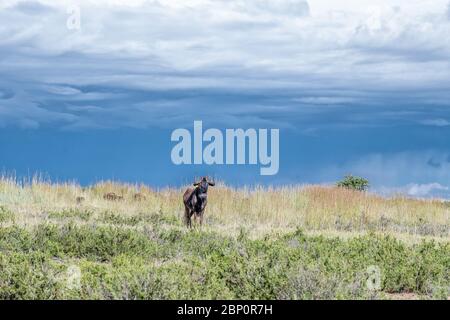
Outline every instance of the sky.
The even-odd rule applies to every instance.
[[[208,175],[232,185],[331,184],[348,173],[369,178],[372,191],[387,195],[402,193],[414,197],[450,198],[450,2],[446,0],[328,0],[187,0],[183,1],[107,0],[32,0],[28,1],[0,0],[0,171],[28,177],[39,171],[54,181],[76,181],[84,185],[107,179],[145,183],[156,187],[175,186],[189,183],[197,176]],[[272,176],[260,176],[258,165],[173,165],[170,156],[174,143],[170,140],[171,132],[178,128],[193,129],[193,120],[202,120],[204,128],[263,128],[280,130],[279,172]]]

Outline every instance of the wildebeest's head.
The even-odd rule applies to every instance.
[[[197,187],[200,191],[202,193],[207,193],[208,187],[209,186],[214,186],[215,184],[214,182],[210,181],[209,181],[207,177],[202,177],[200,181],[194,183],[193,185]]]

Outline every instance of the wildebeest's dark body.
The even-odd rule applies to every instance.
[[[200,225],[202,224],[203,220],[204,211],[207,203],[207,196],[208,186],[215,186],[214,182],[210,182],[205,176],[198,182],[194,183],[195,188],[188,188],[185,192],[183,196],[183,200],[185,207],[185,222],[188,227],[192,227],[192,223],[191,219],[193,215],[195,220],[199,218]]]

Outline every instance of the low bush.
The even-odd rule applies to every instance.
[[[243,231],[238,238],[224,236],[212,231],[189,231],[176,227],[166,228],[164,224],[154,225],[152,230],[127,226],[102,226],[66,224],[60,225],[46,223],[29,230],[16,226],[0,228],[0,299],[51,299],[55,298],[86,299],[334,299],[350,298],[355,299],[380,298],[382,292],[393,293],[411,292],[432,297],[446,297],[449,285],[450,247],[448,243],[439,244],[431,241],[408,245],[392,237],[371,234],[345,240],[320,236],[305,236],[300,230],[287,234],[252,240]],[[379,287],[374,291],[367,285],[368,271],[372,266],[379,270]],[[68,285],[68,272],[74,268],[79,271],[79,281],[74,285]]]

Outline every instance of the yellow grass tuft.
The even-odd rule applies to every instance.
[[[367,232],[381,232],[399,236],[434,237],[445,241],[449,240],[450,212],[450,203],[434,200],[418,200],[402,197],[384,198],[373,194],[354,191],[341,188],[307,185],[302,186],[239,188],[235,189],[218,182],[217,186],[209,189],[208,203],[205,215],[206,228],[213,228],[227,234],[238,234],[243,227],[254,237],[259,237],[270,233],[291,231],[300,228],[310,233],[337,234],[357,234]],[[15,214],[15,223],[25,226],[37,224],[48,219],[49,212],[56,212],[69,209],[78,210],[88,210],[93,213],[92,220],[106,212],[112,213],[127,217],[143,214],[155,214],[178,219],[181,225],[183,210],[182,195],[185,188],[170,188],[155,190],[143,184],[127,184],[110,181],[103,182],[87,187],[82,187],[75,183],[52,183],[44,179],[34,178],[27,181],[18,181],[13,177],[1,177],[0,182],[0,205]],[[110,201],[103,199],[103,194],[112,192],[124,197],[123,201]],[[141,201],[135,201],[134,196],[138,192],[146,198]],[[81,204],[76,201],[77,196],[85,199]]]

